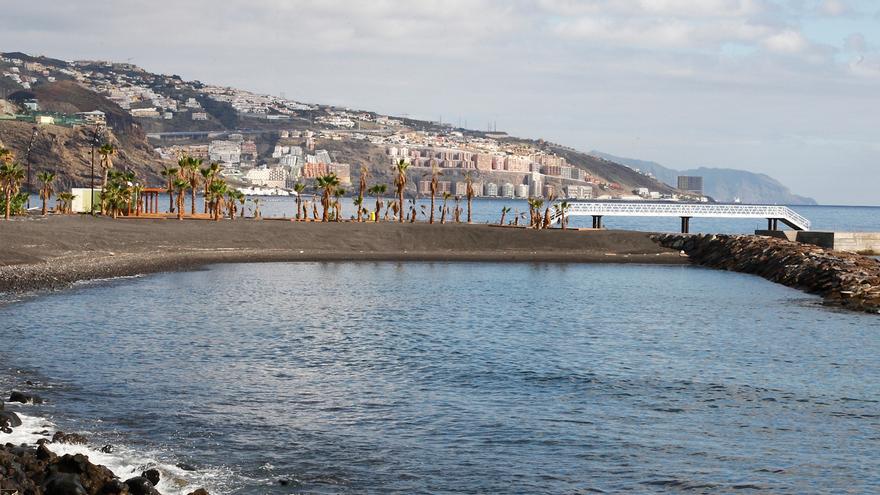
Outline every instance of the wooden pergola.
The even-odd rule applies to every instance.
[[[143,188],[140,192],[144,207],[144,213],[149,214],[155,214],[159,213],[159,207],[160,195],[168,192],[165,188]]]

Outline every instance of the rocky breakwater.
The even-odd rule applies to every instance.
[[[758,275],[774,282],[822,296],[827,304],[840,306],[851,310],[880,313],[880,261],[869,257],[825,249],[776,238],[746,235],[678,234],[652,235],[653,240],[662,246],[684,252],[693,263],[703,266]]]

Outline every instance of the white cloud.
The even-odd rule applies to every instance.
[[[783,54],[797,54],[805,52],[810,46],[810,43],[805,39],[801,33],[793,30],[785,30],[772,35],[763,40],[764,46],[773,52]]]

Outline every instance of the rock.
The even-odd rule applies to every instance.
[[[158,493],[148,478],[140,476],[142,477],[137,477],[126,480],[125,482],[131,495],[158,495]]]
[[[43,485],[43,489],[44,495],[89,495],[81,483],[78,475],[74,473],[69,473],[60,472],[52,474],[48,477]]]
[[[9,399],[7,400],[10,402],[17,402],[25,404],[31,403],[32,404],[42,404],[43,400],[38,396],[33,394],[29,394],[16,391],[12,391]]]
[[[129,491],[128,487],[125,483],[118,479],[114,479],[106,484],[105,485],[99,495],[129,495]]]
[[[141,476],[148,479],[152,484],[154,486],[158,485],[160,478],[160,474],[158,470],[154,469],[149,469],[143,472],[142,472]]]
[[[740,235],[685,235],[671,234],[651,236],[653,240],[663,246],[684,251],[692,262],[703,266],[758,275],[771,281],[823,296],[826,304],[832,304],[849,309],[874,313],[880,312],[880,263],[871,258],[855,254],[822,249],[778,238]]]
[[[68,434],[61,431],[57,431],[52,438],[52,443],[60,443],[75,444],[84,445],[88,442],[86,437],[82,435],[76,433],[72,433]]]
[[[204,488],[200,488],[188,494],[189,495],[209,495],[209,491],[208,493]]]
[[[175,466],[185,471],[195,471],[198,469],[194,466],[186,463],[179,463]]]
[[[22,423],[20,418],[16,413],[9,411],[0,411],[0,427],[16,427],[21,426]]]
[[[112,445],[108,444],[106,445],[105,445],[98,450],[103,453],[108,453],[108,454],[113,452],[114,448]]]

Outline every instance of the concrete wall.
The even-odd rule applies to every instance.
[[[871,251],[880,254],[880,233],[872,232],[831,232],[809,231],[778,231],[757,230],[756,235],[780,238],[818,246],[825,248],[848,252],[862,252]]]

